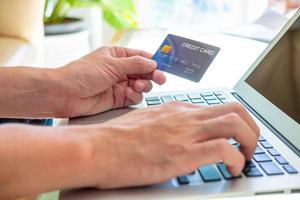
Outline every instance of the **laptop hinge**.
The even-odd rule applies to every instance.
[[[300,157],[300,152],[297,147],[296,147],[288,140],[275,128],[264,118],[253,108],[241,97],[235,92],[230,93],[240,102],[255,116],[273,133],[275,135],[283,142],[294,152]]]

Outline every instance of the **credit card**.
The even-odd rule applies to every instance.
[[[207,44],[196,41],[175,35],[169,34],[156,52],[152,59],[156,61],[158,66],[158,69],[172,74],[195,82],[199,82],[219,52],[220,48]]]

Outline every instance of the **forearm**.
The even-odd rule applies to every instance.
[[[44,69],[24,67],[13,67],[9,68],[0,68],[0,83],[1,87],[0,92],[0,117],[9,117],[13,118],[18,117],[28,118],[51,117],[60,117],[65,116],[67,100],[63,85],[63,81],[59,73],[59,70]]]
[[[0,126],[0,199],[18,197],[26,195],[30,195],[63,188],[74,188],[78,187],[91,186],[90,176],[87,175],[91,171],[90,147],[88,142],[81,136],[76,128],[51,128],[27,126],[15,125]]]

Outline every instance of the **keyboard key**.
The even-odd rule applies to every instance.
[[[229,180],[236,178],[241,178],[241,177],[240,175],[236,177],[232,176],[228,171],[224,163],[219,163],[221,164],[217,164],[217,166],[224,178],[224,179]]]
[[[237,145],[239,143],[237,141],[232,138],[231,138],[228,140],[229,144],[233,145]]]
[[[215,95],[211,92],[201,92],[201,95],[204,97],[210,96],[214,96]]]
[[[266,139],[261,135],[260,134],[258,141],[261,142],[266,141]]]
[[[226,97],[224,93],[220,92],[214,92],[215,96],[216,96],[220,99],[226,99]]]
[[[224,101],[228,99],[225,98],[217,98],[222,101],[223,99]]]
[[[186,103],[189,103],[189,100],[176,100],[178,101]]]
[[[202,99],[193,99],[190,101],[194,104],[199,103],[204,103],[206,102]]]
[[[182,94],[177,94],[179,95],[174,95],[174,98],[179,101],[189,101],[188,97],[186,96],[188,95]]]
[[[218,100],[217,97],[213,96],[204,96],[203,98],[206,100]]]
[[[256,167],[246,167],[246,169],[245,167],[243,171],[245,175],[245,176],[250,177],[259,177],[263,176],[263,175],[260,170]]]
[[[227,99],[221,99],[221,102],[225,104],[226,103],[230,103],[231,101]]]
[[[216,91],[213,93],[217,96],[220,95],[224,95],[224,92],[220,91]]]
[[[265,153],[263,149],[259,146],[258,145],[255,151],[255,154],[261,154]]]
[[[294,167],[288,164],[287,165],[283,165],[283,167],[286,171],[287,173],[292,174],[297,174],[298,172]]]
[[[147,104],[148,107],[155,106],[161,105],[159,104]]]
[[[221,100],[216,99],[214,100],[207,100],[207,103],[210,105],[214,105],[222,103],[219,101]]]
[[[280,156],[280,153],[274,148],[270,148],[272,149],[268,149],[269,154],[273,156]]]
[[[195,171],[191,172],[190,171],[189,175],[193,175],[197,172]]]
[[[148,101],[159,101],[159,97],[155,96],[151,97],[146,97],[145,100]]]
[[[247,168],[256,167],[255,163],[254,162],[254,161],[250,160],[251,161],[246,161],[245,166],[245,168],[249,167]]]
[[[167,103],[175,100],[173,98],[171,95],[167,95],[165,96],[161,96],[161,99],[163,103]]]
[[[272,161],[271,157],[264,153],[265,154],[254,154],[254,156],[253,157],[256,162],[265,162]]]
[[[234,144],[233,147],[234,147],[238,150],[240,150],[240,144],[238,143],[236,144]]]
[[[274,147],[268,142],[265,141],[260,143],[265,149],[269,149]]]
[[[148,106],[159,105],[161,104],[160,100],[150,100],[152,101],[149,100],[147,101],[146,102]]]
[[[188,94],[188,97],[191,99],[202,99],[202,97],[200,93],[191,93],[193,94]]]
[[[213,166],[214,165],[207,165],[205,166],[204,166],[198,169],[199,172],[204,182],[210,182],[217,181],[221,181],[221,177],[220,176],[216,170]]]
[[[179,176],[181,177],[177,177],[178,183],[181,185],[186,185],[190,183],[190,182],[187,176]]]
[[[276,156],[275,159],[278,163],[282,165],[285,164],[289,164],[289,163],[284,157],[280,156]]]
[[[267,175],[281,175],[285,173],[274,163],[272,162],[261,162],[263,163],[259,163],[259,165]]]

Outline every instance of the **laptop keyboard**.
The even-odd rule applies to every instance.
[[[260,136],[257,147],[254,154],[252,161],[247,161],[243,170],[243,175],[246,177],[257,177],[278,175],[291,174],[297,174],[298,172],[263,136]],[[200,92],[198,93],[180,94],[157,96],[150,96],[145,98],[145,101],[148,106],[155,106],[173,101],[180,101],[190,103],[201,106],[211,106],[221,104],[229,103],[230,101],[223,92]],[[217,164],[207,165],[201,167],[195,171],[187,175],[177,177],[177,181],[179,185],[188,185],[192,183],[197,177],[202,179],[203,183],[212,182],[218,182],[224,180],[230,180],[242,178],[242,174],[234,178],[228,171],[224,163],[219,163]],[[233,139],[229,139],[228,142],[237,148],[239,148],[239,143]]]

